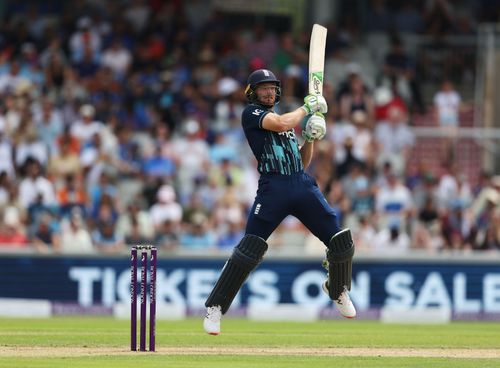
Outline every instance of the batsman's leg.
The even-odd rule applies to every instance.
[[[216,335],[220,333],[220,321],[221,315],[226,313],[230,306],[234,298],[251,271],[256,268],[261,261],[268,248],[266,241],[259,237],[254,235],[246,234],[235,248],[232,254],[226,263],[216,284],[205,304],[207,308],[207,315],[204,320],[204,327],[206,332],[210,334]]]
[[[350,299],[348,292],[351,288],[352,266],[352,260],[354,253],[354,245],[352,239],[351,234],[349,229],[344,229],[335,234],[330,241],[327,251],[327,259],[328,279],[323,285],[323,289],[327,292],[329,296],[335,303],[338,309],[343,316],[348,318],[352,318],[356,316],[356,310]]]

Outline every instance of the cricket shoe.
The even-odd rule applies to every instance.
[[[341,314],[343,316],[346,318],[354,318],[356,315],[356,310],[349,296],[347,288],[344,288],[344,291],[342,292],[337,300],[334,300],[334,303]],[[326,280],[322,285],[323,291],[329,296],[328,280]]]
[[[220,321],[222,316],[221,307],[217,305],[207,308],[207,313],[204,319],[203,325],[206,332],[211,335],[220,335]]]

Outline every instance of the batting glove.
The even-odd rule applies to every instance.
[[[313,136],[312,136],[308,133],[306,132],[308,131],[303,130],[302,132],[302,136],[305,141],[309,142],[313,142],[315,140]]]
[[[325,99],[322,95],[309,95],[304,98],[304,104],[302,107],[306,112],[308,115],[317,112],[325,113],[329,110],[328,109],[327,103]]]
[[[326,133],[326,123],[323,114],[317,112],[309,118],[302,133],[303,138],[307,141],[310,142],[314,140],[319,140],[323,139]]]

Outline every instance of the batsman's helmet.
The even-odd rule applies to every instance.
[[[247,82],[247,86],[245,92],[247,99],[251,102],[256,102],[257,97],[255,91],[258,85],[264,83],[270,82],[276,84],[276,102],[278,102],[280,98],[281,92],[281,83],[271,71],[266,69],[258,69],[251,73],[248,78]]]

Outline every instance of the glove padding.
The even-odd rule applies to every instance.
[[[317,112],[309,118],[302,132],[302,136],[306,141],[311,142],[315,140],[319,140],[323,139],[326,133],[326,124],[324,116],[319,112]]]
[[[325,113],[329,110],[328,109],[327,103],[325,99],[322,95],[309,95],[304,98],[304,104],[302,107],[306,112],[308,115],[316,112]]]

